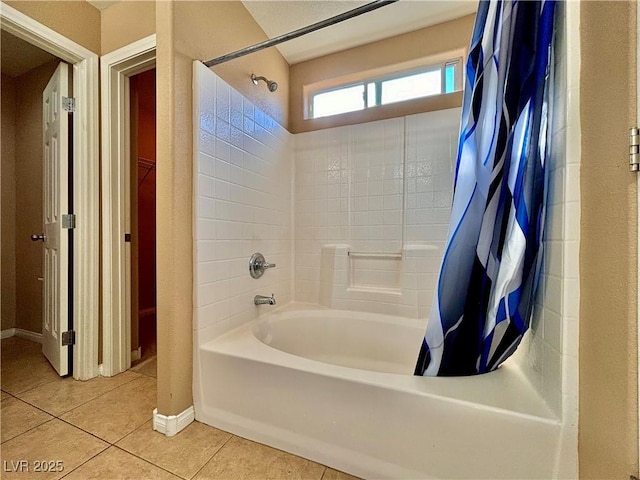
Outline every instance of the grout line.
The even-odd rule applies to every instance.
[[[186,478],[182,476],[167,469],[140,456],[135,453],[129,451],[115,444],[114,444],[110,446],[117,449],[118,449],[141,460],[162,470],[176,477],[184,479]]]
[[[75,471],[79,468],[95,458],[103,453],[109,448],[112,446],[108,444],[106,447],[95,454],[86,459],[86,460],[71,470],[61,477],[62,480]]]
[[[321,475],[320,480],[324,480],[324,478],[328,468],[327,466],[324,466],[324,471],[323,469],[322,476]]]
[[[44,382],[40,384],[30,387],[22,391],[16,393],[11,395],[18,397],[17,396],[28,392],[45,385],[58,381],[60,379],[52,379],[54,380]],[[61,378],[63,377],[58,377]]]
[[[49,419],[38,425],[28,429],[16,436],[6,440],[1,443],[2,446],[6,445],[6,443],[16,439],[23,435],[52,421],[56,419],[55,417],[50,419]]]
[[[111,392],[135,380],[140,377],[134,377],[129,380],[98,395],[84,402],[79,404],[68,410],[64,411],[59,414],[55,414],[47,411],[40,407],[26,400],[19,397],[15,397],[26,403],[55,417],[55,418],[59,418],[63,415],[72,411],[92,401],[96,400],[106,394]],[[138,375],[143,376],[142,373]],[[98,378],[97,376],[93,378]],[[107,376],[103,378],[108,378]]]
[[[109,446],[113,445],[111,442],[98,436],[98,435],[91,432],[79,426],[74,424],[67,420],[62,418],[56,418],[59,420],[79,430],[88,434],[105,443]]]
[[[230,441],[235,435],[234,435],[227,431],[218,429],[219,430],[229,434],[229,437],[212,455],[196,472],[190,479],[194,479],[213,459]]]

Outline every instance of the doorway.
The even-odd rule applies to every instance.
[[[140,300],[140,292],[138,210],[138,187],[146,197],[141,203],[148,213],[149,185],[155,187],[155,158],[155,141],[149,147],[149,136],[144,134],[143,145],[138,146],[138,117],[145,118],[146,131],[150,129],[147,112],[156,108],[150,106],[151,98],[155,104],[155,73],[145,74],[154,77],[153,94],[144,73],[155,69],[156,37],[152,35],[101,57],[102,149],[101,205],[102,209],[102,347],[101,375],[112,376],[130,369],[132,363],[145,356],[144,342],[151,339],[145,350],[152,355],[155,335],[146,335],[155,332],[155,281],[151,296],[149,278],[155,276],[155,261],[141,264],[144,287],[142,304]],[[150,222],[154,231],[155,217],[148,214],[142,215],[143,239],[148,238],[149,226],[146,222]],[[143,245],[145,255],[156,250],[146,241]],[[143,258],[144,263],[150,258],[156,258],[154,254]],[[144,183],[138,186],[138,175]],[[155,137],[155,120],[153,120],[153,133]],[[139,101],[143,102],[143,108],[138,108]],[[144,305],[142,312],[139,305]]]
[[[2,304],[2,338],[17,336],[35,344],[29,347],[14,349],[18,357],[32,347],[38,349],[47,359],[42,362],[42,371],[52,368],[60,377],[73,374],[73,347],[61,341],[62,333],[73,330],[72,242],[73,230],[62,225],[62,217],[72,213],[73,173],[71,153],[73,144],[72,114],[64,110],[62,98],[72,98],[72,68],[59,58],[4,30],[1,34],[2,100],[2,210],[2,260],[1,264]],[[3,377],[13,374],[5,363]]]
[[[99,373],[97,360],[99,308],[98,298],[99,266],[99,216],[98,201],[99,197],[98,92],[98,58],[96,54],[11,7],[3,3],[0,12],[0,28],[5,31],[57,57],[72,66],[75,82],[73,124],[70,129],[73,133],[73,140],[70,148],[79,168],[72,171],[75,224],[73,234],[75,247],[72,255],[74,284],[69,290],[68,300],[72,305],[75,332],[73,346],[73,379],[86,380],[94,377]]]
[[[149,369],[155,368],[156,342],[156,163],[156,70],[154,68],[130,77],[131,147],[130,167],[131,183],[130,205],[131,233],[131,352],[132,367],[144,363],[149,363]]]

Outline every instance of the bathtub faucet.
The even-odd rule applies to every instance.
[[[275,305],[276,303],[275,297],[272,293],[271,297],[259,295],[254,296],[254,304],[257,305],[267,304],[270,305]]]

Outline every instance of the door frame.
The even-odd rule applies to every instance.
[[[101,57],[102,153],[102,284],[102,323],[103,355],[100,371],[103,376],[111,376],[126,371],[131,365],[130,251],[124,241],[124,236],[127,232],[129,213],[129,185],[127,173],[131,165],[129,82],[130,77],[153,68],[156,62],[156,35],[153,34]]]
[[[637,390],[638,400],[638,454],[640,459],[640,173],[636,173],[637,203],[636,222],[637,220],[637,243],[636,247],[637,251],[637,289],[637,310],[636,314],[637,340],[636,344],[638,368]],[[636,118],[635,127],[640,126],[640,5],[636,4],[636,98]]]
[[[74,164],[73,178],[74,212],[77,219],[74,231],[73,274],[73,326],[75,333],[73,379],[86,380],[98,375],[99,272],[99,162],[98,97],[98,55],[4,3],[0,3],[0,28],[50,53],[73,66],[74,97],[76,101],[73,125],[73,159],[83,159]]]

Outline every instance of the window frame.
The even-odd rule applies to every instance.
[[[425,98],[451,94],[462,90],[462,70],[463,56],[455,56],[439,62],[406,69],[397,70],[386,74],[369,76],[365,75],[358,79],[332,85],[327,87],[312,89],[306,93],[306,118],[310,120],[331,117],[360,111],[365,111],[371,108],[405,102],[409,102]],[[384,82],[420,74],[432,72],[439,70],[441,74],[441,89],[439,94],[427,95],[394,102],[382,103],[382,86]],[[360,85],[364,86],[363,97],[363,108],[335,114],[315,117],[313,112],[315,97],[322,94],[345,89]],[[454,88],[453,92],[446,92],[446,68],[451,65],[455,65]],[[375,104],[369,105],[369,84],[376,84]]]

